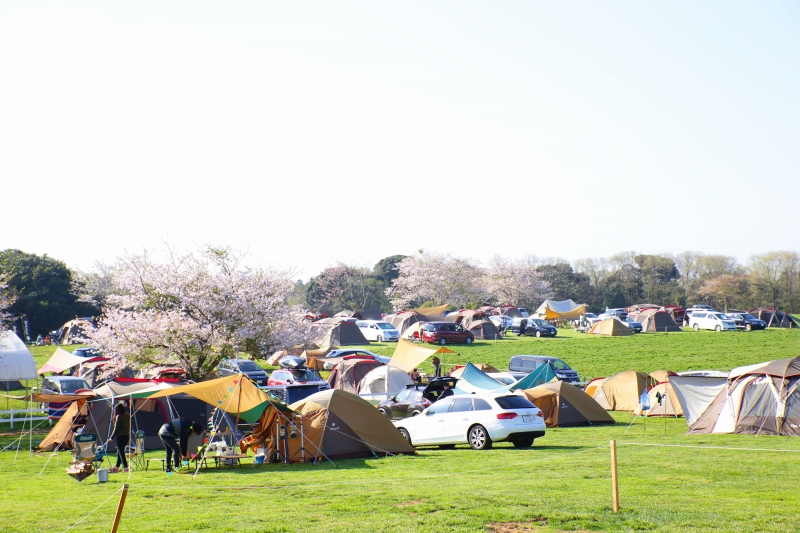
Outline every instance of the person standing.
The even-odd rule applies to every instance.
[[[188,455],[188,440],[192,432],[198,435],[202,433],[204,425],[200,422],[196,422],[187,417],[173,419],[165,424],[160,428],[158,434],[165,446],[166,454],[166,470],[169,474],[173,470],[172,466],[173,456],[175,469],[181,469],[181,458]]]
[[[441,363],[440,359],[436,356],[435,355],[432,359],[432,363],[434,367],[435,372],[434,373],[435,377],[441,377]]]
[[[130,439],[130,415],[124,403],[121,402],[116,404],[114,411],[115,416],[114,420],[114,424],[111,436],[115,441],[117,452],[117,460],[116,465],[111,472],[119,472],[122,465],[122,472],[128,472],[128,464],[126,456],[126,449]]]

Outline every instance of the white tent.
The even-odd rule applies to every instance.
[[[727,382],[727,373],[723,377],[687,376],[671,376],[670,381],[673,391],[677,397],[682,407],[688,425],[691,426],[705,411],[725,386]]]
[[[533,314],[534,317],[540,318],[548,320],[561,318],[570,320],[577,319],[585,313],[586,304],[577,304],[577,303],[570,299],[569,300],[559,301],[545,300]]]
[[[362,379],[358,387],[359,395],[367,400],[380,401],[389,397],[393,396],[398,392],[413,384],[413,382],[407,373],[402,369],[394,366],[386,365],[381,365],[368,372]]]
[[[37,378],[35,361],[27,347],[16,334],[11,331],[0,333],[0,382],[17,382],[20,380],[34,380]]]

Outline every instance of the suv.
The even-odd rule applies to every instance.
[[[363,320],[355,322],[366,339],[370,341],[383,342],[383,341],[392,342],[398,341],[400,334],[396,328],[388,322],[376,320]]]
[[[631,317],[626,316],[626,317],[619,319],[634,333],[641,333],[643,330],[643,324],[639,322],[635,321]]]
[[[511,357],[509,364],[509,372],[524,372],[529,373],[546,364],[551,366],[556,376],[559,380],[571,383],[575,383],[579,382],[579,377],[577,372],[570,367],[562,360],[556,357],[539,355],[516,355]]]
[[[243,359],[232,359],[230,360],[223,360],[218,367],[217,373],[220,377],[243,374],[249,378],[259,386],[267,385],[268,379],[268,374],[255,362]]]
[[[746,331],[750,331],[754,329],[766,329],[766,322],[755,317],[748,313],[729,313],[727,314],[733,321],[738,329],[743,329]]]
[[[529,335],[539,337],[545,336],[554,337],[557,335],[557,329],[543,319],[535,318],[522,318],[514,320],[511,331],[518,335]]]
[[[729,317],[722,313],[714,311],[709,312],[696,310],[691,315],[689,321],[689,325],[696,330],[705,329],[720,331],[727,330],[737,331],[736,323]]]
[[[460,325],[448,322],[428,322],[423,326],[422,333],[422,341],[444,345],[448,343],[456,343],[463,342],[470,345],[474,340],[474,334]]]
[[[621,319],[627,317],[628,313],[626,312],[625,308],[617,308],[611,309],[607,308],[604,312],[600,314],[598,318],[601,320],[604,320],[611,317],[616,317]]]

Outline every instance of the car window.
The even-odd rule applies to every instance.
[[[695,312],[692,316],[695,318],[704,318],[706,317],[706,313]]]
[[[419,390],[415,390],[417,391],[413,394],[409,396],[409,399],[414,400],[422,399],[423,397],[423,391]]]
[[[525,368],[533,369],[536,368],[536,362],[533,360],[529,360],[525,359],[521,361],[520,362],[520,367]]]
[[[406,400],[409,395],[409,391],[410,390],[406,389],[401,391],[396,395],[395,399],[398,401]]]
[[[717,314],[716,316],[721,320],[730,320],[730,318],[725,314]]]
[[[552,365],[555,370],[571,370],[571,367],[570,367],[563,361],[559,359],[550,360]]]
[[[83,380],[69,380],[67,381],[62,381],[60,389],[62,394],[69,394],[74,392],[80,389],[86,389],[90,388],[87,383]]]
[[[262,370],[260,366],[254,362],[250,361],[243,361],[238,363],[239,371],[244,372],[256,372]]]
[[[473,399],[469,397],[465,398],[458,398],[454,399],[452,408],[450,412],[464,412],[473,410]]]
[[[528,399],[521,396],[506,396],[495,398],[495,400],[499,406],[503,409],[516,409],[531,408],[535,407]]]
[[[444,413],[448,411],[453,402],[453,398],[447,398],[437,402],[427,410],[430,412],[435,414],[439,414]]]
[[[491,410],[492,409],[488,402],[484,400],[479,398],[475,398],[474,401],[474,410],[477,411]]]
[[[42,383],[42,389],[53,390],[58,390],[58,388],[54,382],[53,382],[48,379],[44,379]]]

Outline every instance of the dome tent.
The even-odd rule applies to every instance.
[[[0,332],[0,390],[8,390],[14,388],[22,388],[21,380],[37,380],[36,365],[30,351],[27,347],[17,335],[11,331]]]

